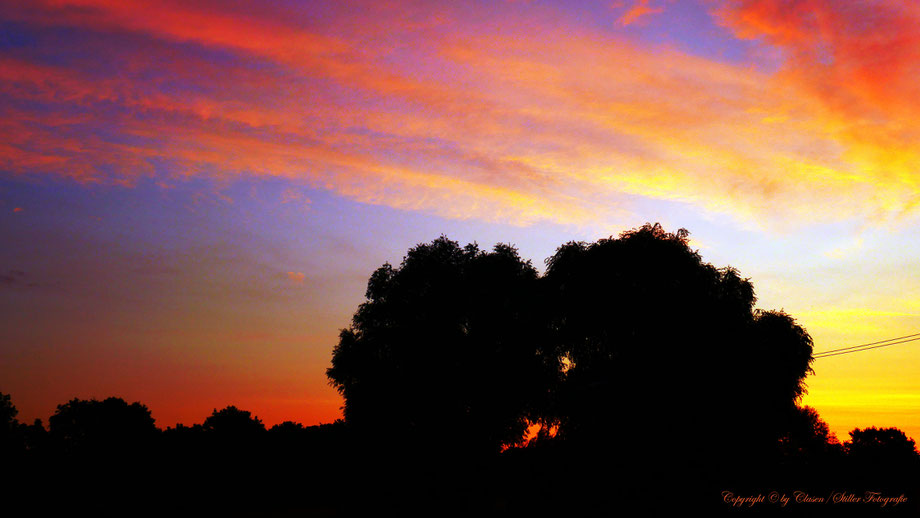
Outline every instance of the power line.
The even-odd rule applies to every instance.
[[[920,337],[920,333],[915,333],[917,334],[912,334],[888,339],[884,340],[857,345],[815,353],[815,356],[822,355],[855,349],[860,349],[867,346],[871,346],[915,337]]]
[[[897,341],[889,341],[889,340],[856,346],[817,353],[813,355],[814,359],[854,353],[874,349],[897,345],[920,340],[920,335],[908,335],[910,338]],[[890,340],[899,340],[895,338]]]
[[[816,359],[859,352],[879,348],[911,342],[915,341],[920,340],[920,337],[912,339],[878,345],[870,347],[865,347],[865,348],[826,354],[819,354],[812,357]]]

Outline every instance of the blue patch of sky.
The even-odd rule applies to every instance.
[[[202,64],[202,69],[183,71],[191,74],[224,74],[227,80],[234,80],[233,72],[244,69],[276,74],[286,73],[286,68],[278,63],[232,49],[207,46],[194,42],[181,42],[157,39],[147,34],[121,31],[95,31],[78,27],[36,26],[13,22],[0,22],[0,50],[41,65],[68,67],[76,66],[81,75],[96,78],[116,76],[127,73],[137,80],[148,80],[168,90],[193,91],[215,83],[212,76],[209,81],[189,81],[195,77],[171,77],[171,55]],[[149,66],[136,66],[149,62]]]
[[[38,42],[38,38],[22,24],[14,22],[4,21],[0,21],[0,51],[5,51],[21,49],[32,49]]]

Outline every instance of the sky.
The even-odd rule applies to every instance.
[[[649,222],[690,230],[691,246],[716,267],[734,266],[755,285],[759,309],[784,309],[812,334],[817,352],[920,332],[920,125],[920,7],[909,2],[828,0],[351,2],[211,0],[0,0],[0,391],[11,395],[22,420],[44,419],[68,399],[116,396],[148,405],[159,427],[199,423],[213,410],[232,404],[251,411],[269,425],[291,419],[309,425],[341,418],[341,399],[324,378],[337,337],[363,299],[369,274],[386,262],[398,264],[409,247],[444,235],[462,243],[511,243],[538,268],[564,242],[608,237]],[[815,407],[842,441],[854,427],[895,426],[920,440],[920,346],[920,342],[815,360],[803,403]]]

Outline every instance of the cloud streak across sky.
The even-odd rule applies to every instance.
[[[765,50],[742,60],[729,60],[650,40],[657,23],[662,31],[681,20],[668,18],[674,6],[664,4],[646,17],[646,36],[617,30],[618,10],[597,6],[607,21],[576,25],[578,17],[547,5],[512,3],[474,11],[422,1],[398,9],[359,4],[341,7],[279,2],[257,8],[246,3],[79,0],[2,2],[6,38],[1,47],[0,166],[19,175],[63,175],[80,181],[130,184],[140,178],[273,176],[289,178],[359,201],[448,217],[517,224],[545,221],[577,225],[624,220],[636,197],[688,203],[704,211],[758,226],[785,226],[800,221],[885,220],[913,213],[918,199],[917,170],[920,136],[910,123],[918,113],[916,37],[908,28],[920,18],[917,10],[883,2],[840,9],[832,2],[749,2],[700,4],[727,46],[746,40]]]

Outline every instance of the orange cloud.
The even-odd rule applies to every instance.
[[[636,23],[641,19],[653,14],[663,13],[664,9],[660,7],[657,8],[649,7],[648,0],[637,0],[629,10],[620,17],[618,21],[620,25],[626,26]]]
[[[845,113],[850,117],[863,116],[862,123],[874,130],[881,129],[887,119],[913,119],[920,109],[916,98],[920,88],[916,64],[920,59],[920,33],[916,28],[920,18],[920,7],[910,3],[891,1],[880,1],[844,4],[823,0],[793,1],[750,0],[742,2],[727,3],[715,10],[716,16],[740,38],[761,38],[785,51],[787,60],[782,74],[785,79],[808,91],[831,109]],[[898,132],[911,129],[898,127]]]
[[[286,276],[292,281],[299,284],[303,283],[305,279],[305,274],[301,272],[297,272],[289,271]]]
[[[824,0],[793,1],[751,0],[721,4],[713,13],[740,38],[759,39],[784,51],[786,62],[776,78],[778,84],[799,91],[801,96],[820,107],[814,115],[814,122],[841,145],[841,157],[857,171],[869,178],[884,197],[878,205],[881,212],[913,212],[916,206],[920,180],[915,173],[920,167],[920,133],[915,124],[920,112],[920,45],[920,7],[910,3],[887,1],[843,4]]]

